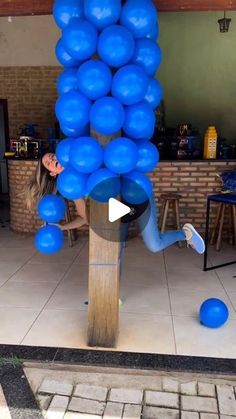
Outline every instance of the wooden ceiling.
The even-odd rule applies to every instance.
[[[236,0],[154,0],[159,11],[211,11],[236,10]],[[40,15],[51,14],[52,10],[53,0],[0,0],[0,16],[13,16],[36,15]]]

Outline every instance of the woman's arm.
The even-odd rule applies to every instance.
[[[88,222],[86,212],[86,201],[83,199],[79,199],[74,201],[76,208],[78,216],[72,221],[64,224],[60,225],[60,227],[62,231],[74,229],[77,229],[83,226],[84,225],[88,224]]]

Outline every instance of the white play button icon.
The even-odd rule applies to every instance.
[[[109,222],[114,222],[119,219],[128,214],[131,212],[131,208],[117,200],[113,198],[110,198],[109,200],[108,213]]]

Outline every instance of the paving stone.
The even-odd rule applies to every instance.
[[[232,416],[236,416],[236,402],[233,387],[226,385],[217,385],[216,387],[220,414],[230,415]]]
[[[73,396],[78,397],[94,400],[101,401],[106,401],[108,390],[108,388],[99,386],[94,386],[86,384],[77,384],[74,392]]]
[[[61,395],[70,396],[72,393],[73,389],[73,385],[68,383],[60,382],[53,380],[45,379],[42,383],[38,391],[40,393],[54,394]]]
[[[220,415],[220,419],[232,419],[236,418],[236,416],[221,415]]]
[[[168,409],[160,408],[156,407],[144,406],[143,410],[142,419],[179,419],[179,410],[172,409]]]
[[[198,395],[202,396],[215,397],[216,397],[215,389],[215,385],[213,384],[208,383],[198,382]]]
[[[142,403],[143,395],[143,390],[132,389],[122,388],[113,388],[115,389],[111,389],[109,396],[109,401],[111,401],[130,404],[140,404]]]
[[[197,395],[197,382],[195,381],[191,381],[193,382],[181,383],[181,390],[180,390],[182,394],[187,395]]]
[[[178,393],[179,391],[180,384],[179,381],[166,377],[164,377],[162,381],[162,385],[163,391],[175,393]]]
[[[142,406],[140,405],[132,405],[127,404],[125,407],[123,415],[123,419],[140,419],[141,417]],[[114,419],[114,416],[113,418],[110,419]]]
[[[92,415],[83,413],[67,412],[63,419],[100,419],[103,417],[99,415]],[[114,416],[113,419],[115,419]]]
[[[145,391],[145,401],[147,405],[150,405],[169,408],[179,408],[179,395],[174,393],[163,392],[153,391]]]
[[[69,402],[69,397],[56,395],[57,396],[54,396],[50,405],[47,411],[46,417],[48,418],[46,419],[63,419]]]
[[[124,407],[124,404],[120,403],[118,403],[108,402],[106,406],[104,414],[103,419],[121,419]]]
[[[69,405],[68,410],[77,412],[82,413],[93,414],[98,415],[102,415],[104,411],[105,405],[105,403],[92,400],[74,397],[73,396]]]
[[[40,408],[42,409],[40,410],[47,410],[49,406],[49,405],[51,402],[52,396],[46,395],[37,395],[37,399],[39,403]]]
[[[195,412],[185,411],[186,412],[181,412],[181,419],[199,419],[199,413]]]
[[[219,418],[218,414],[211,414],[205,413],[201,413],[200,415],[200,419],[219,419]],[[232,417],[230,418],[232,419]]]
[[[192,411],[202,412],[211,413],[216,413],[218,412],[216,399],[212,398],[197,396],[181,396],[181,407],[183,410]]]

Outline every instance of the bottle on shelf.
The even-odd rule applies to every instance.
[[[204,159],[216,159],[217,155],[217,139],[218,137],[216,129],[214,126],[209,126],[205,134],[204,139]]]

